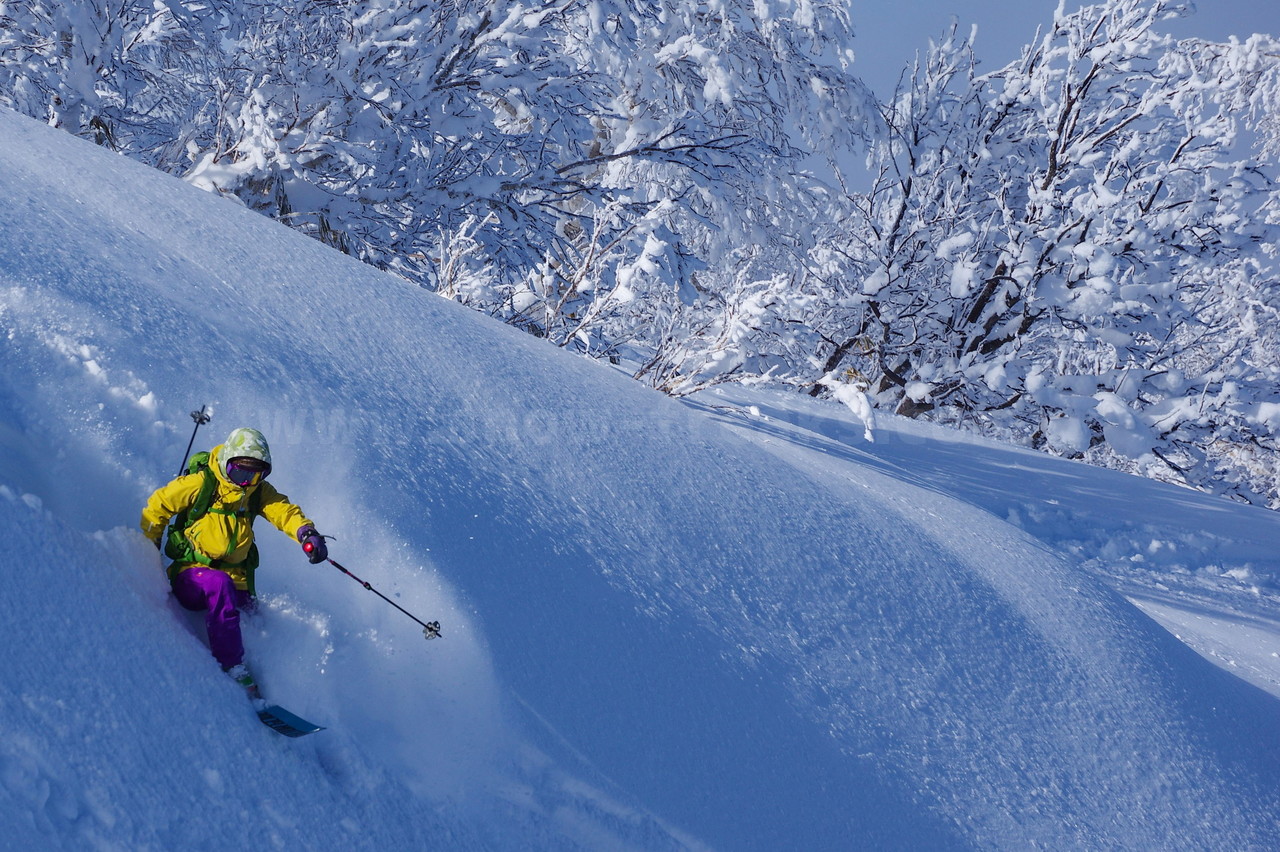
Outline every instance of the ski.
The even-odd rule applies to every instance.
[[[282,735],[293,738],[301,737],[324,729],[324,727],[309,722],[277,705],[270,705],[257,710],[258,718],[268,727]]]
[[[310,722],[277,705],[268,705],[251,673],[241,664],[227,671],[243,689],[247,697],[255,710],[260,721],[279,734],[293,738],[301,737],[325,729]]]

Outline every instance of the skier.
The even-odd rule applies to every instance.
[[[256,700],[260,697],[251,673],[243,664],[244,650],[240,627],[240,611],[253,609],[255,598],[254,575],[258,560],[252,525],[258,515],[299,541],[312,564],[323,562],[328,555],[324,539],[300,508],[265,481],[271,470],[271,457],[266,438],[256,429],[238,428],[219,447],[194,457],[188,471],[153,493],[140,516],[144,534],[160,549],[166,527],[171,522],[164,553],[173,560],[168,569],[173,594],[185,609],[205,612],[210,650],[224,670]]]

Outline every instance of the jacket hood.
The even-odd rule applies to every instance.
[[[228,479],[226,472],[225,462],[221,461],[225,445],[220,444],[216,446],[209,451],[209,468],[214,474],[219,483],[224,486],[235,487],[233,483]]]

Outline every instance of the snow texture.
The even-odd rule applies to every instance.
[[[10,580],[0,608],[0,819],[7,848],[611,849],[1082,848],[1275,848],[1280,774],[1279,676],[1259,644],[1274,640],[1274,614],[1234,631],[1229,613],[1243,583],[1264,612],[1273,514],[884,417],[874,435],[842,405],[742,389],[678,402],[346,257],[218,198],[22,117],[0,116],[0,536]],[[444,638],[427,644],[415,624],[328,566],[309,566],[293,541],[262,529],[261,612],[245,620],[248,651],[269,698],[329,729],[296,742],[267,731],[206,652],[201,624],[171,602],[157,555],[135,529],[142,501],[177,471],[191,427],[184,413],[208,402],[216,414],[196,445],[209,448],[236,426],[259,427],[273,444],[273,482],[315,518],[337,559],[410,611],[442,622]],[[1203,616],[1194,652],[1114,590],[1119,589],[1174,627]],[[1222,670],[1235,638],[1250,643],[1249,683]]]

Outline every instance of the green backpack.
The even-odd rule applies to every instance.
[[[262,499],[261,486],[250,495],[246,508],[235,512],[211,508],[217,488],[217,476],[209,467],[210,452],[202,451],[194,454],[187,463],[187,474],[202,473],[204,478],[193,504],[186,510],[178,513],[171,521],[165,544],[165,553],[172,561],[168,570],[171,582],[176,573],[176,566],[180,564],[200,564],[215,568],[221,567],[221,560],[211,560],[192,546],[185,534],[186,529],[211,511],[226,514],[247,515],[251,527],[261,507]],[[255,595],[255,573],[260,561],[258,549],[255,542],[241,566],[245,570],[249,595]]]

